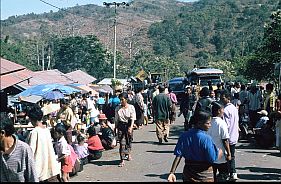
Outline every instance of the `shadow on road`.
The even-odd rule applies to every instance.
[[[138,143],[145,144],[150,144],[162,146],[163,145],[176,145],[176,143],[164,143],[161,145],[158,144],[160,143],[153,141],[134,141],[131,143],[136,144],[140,144]]]
[[[279,173],[277,174],[281,175],[281,169],[272,168],[268,168],[254,167],[245,167],[241,168],[243,167],[239,168],[239,167],[236,169],[244,170],[248,170],[252,172],[257,172],[257,173],[261,172],[266,173]]]
[[[276,174],[264,174],[260,175],[252,174],[238,174],[239,179],[248,180],[259,181],[264,180],[268,181],[269,180],[280,180],[280,178],[281,176]]]
[[[281,154],[276,152],[277,153],[273,153],[271,152],[275,150],[270,150],[268,151],[246,151],[244,152],[253,153],[257,153],[266,154],[272,156],[281,157]]]
[[[239,167],[236,169],[243,170],[250,170],[248,171],[255,173],[253,174],[239,174],[239,176],[237,176],[241,179],[248,180],[280,180],[281,178],[281,169],[271,168],[252,167],[251,167]],[[256,173],[262,173],[261,175],[257,175]]]
[[[239,145],[236,145],[236,149],[256,149],[258,148],[254,145],[247,142],[248,143],[243,143]]]
[[[158,151],[154,150],[150,150],[145,152],[158,153],[173,153],[173,151]]]
[[[119,165],[120,161],[121,160],[106,160],[102,161],[98,160],[93,160],[95,161],[92,161],[88,164],[93,164],[98,166],[109,165]]]
[[[172,139],[177,140],[180,138],[178,137],[170,137],[167,139]]]
[[[168,176],[170,174],[166,173],[168,174],[160,174],[162,175],[154,174],[147,174],[144,176],[153,177],[158,177],[162,179],[165,179],[167,182]],[[182,173],[175,173],[177,181],[182,180]]]
[[[179,137],[182,132],[183,134],[184,130],[183,126],[175,125],[172,126],[170,126],[170,130],[169,135],[170,137],[173,136]]]
[[[271,152],[277,149],[273,148],[275,147],[270,147],[264,148],[266,147],[261,147],[257,145],[254,143],[244,142],[240,142],[239,140],[239,145],[236,145],[236,149],[248,149],[263,150],[267,150],[270,152],[266,152],[264,153],[272,154],[274,155],[272,156],[278,156],[278,154],[275,155],[274,153],[270,153],[271,150]],[[256,151],[252,151],[254,153],[263,153],[263,152]],[[250,152],[250,151],[246,151],[249,152]]]
[[[151,141],[134,141],[131,143],[136,144],[140,144],[138,143],[143,144],[156,144],[159,142]]]

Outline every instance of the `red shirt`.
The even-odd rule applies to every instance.
[[[102,145],[101,141],[98,135],[96,135],[91,137],[87,140],[88,148],[88,149],[93,150],[103,150],[104,148]]]

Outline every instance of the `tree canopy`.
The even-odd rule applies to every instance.
[[[102,45],[99,41],[96,36],[88,35],[84,37],[76,36],[75,37],[57,38],[54,42],[54,57],[55,63],[53,67],[65,73],[67,73],[79,69],[81,69],[85,71],[89,74],[97,78],[101,78],[106,77],[111,70],[112,66],[110,61],[106,63],[106,51]]]
[[[260,48],[247,60],[248,62],[246,68],[246,70],[245,75],[249,77],[253,77],[258,80],[274,80],[274,69],[275,63],[280,63],[281,61],[281,10],[280,10],[273,12],[271,16],[270,15],[271,21],[271,22],[266,25],[265,28],[264,37]]]

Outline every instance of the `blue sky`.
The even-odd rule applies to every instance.
[[[10,16],[17,15],[21,15],[30,13],[41,14],[39,13],[49,12],[50,10],[57,11],[58,11],[58,9],[44,3],[39,0],[1,0],[1,20],[5,20],[6,19]],[[72,7],[78,4],[79,5],[94,4],[99,5],[101,6],[103,2],[114,2],[114,0],[63,0],[42,0],[57,7],[62,8]],[[185,2],[198,1],[196,0],[179,0]],[[130,0],[125,0],[117,1],[115,0],[115,2],[123,2],[123,1],[127,2]]]

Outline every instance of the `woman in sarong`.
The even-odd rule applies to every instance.
[[[123,167],[125,164],[124,160],[127,159],[129,162],[132,158],[131,155],[131,151],[132,145],[131,145],[133,137],[133,126],[134,122],[136,119],[136,113],[135,109],[133,105],[127,103],[128,98],[128,94],[126,93],[121,93],[119,96],[121,103],[121,105],[116,107],[115,112],[115,124],[117,128],[117,133],[118,139],[120,143],[119,153],[120,155],[120,162],[119,167]]]
[[[172,182],[176,181],[175,171],[182,157],[186,158],[185,159],[185,165],[183,171],[183,181],[186,182],[190,181],[191,182],[214,182],[212,164],[216,160],[222,156],[222,151],[216,147],[210,136],[205,133],[210,128],[211,124],[211,115],[207,112],[199,111],[194,114],[191,121],[194,123],[194,128],[191,129],[183,133],[180,137],[178,141],[174,151],[175,159],[174,159],[170,173],[168,177],[168,181]]]

